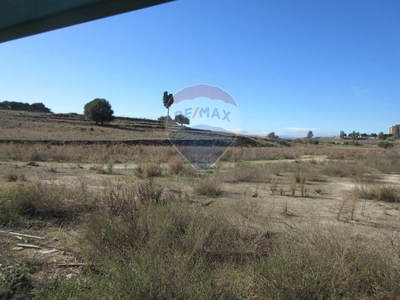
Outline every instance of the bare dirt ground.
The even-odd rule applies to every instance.
[[[307,182],[308,193],[307,197],[300,197],[298,190],[295,197],[291,197],[290,188],[285,177],[290,178],[292,174],[282,174],[280,178],[280,185],[284,190],[283,195],[272,194],[268,183],[235,182],[231,183],[223,182],[222,187],[225,192],[222,197],[212,200],[223,205],[229,205],[231,201],[244,202],[253,201],[262,208],[260,213],[271,218],[282,219],[281,213],[287,206],[290,222],[299,223],[307,222],[311,219],[325,220],[327,222],[332,222],[336,220],[339,208],[347,192],[356,186],[362,186],[353,179],[329,177],[322,181],[316,182]],[[119,164],[114,165],[112,174],[97,174],[93,168],[96,164],[86,164],[38,162],[36,166],[32,166],[27,162],[0,162],[1,174],[15,173],[24,175],[26,182],[40,181],[71,186],[79,186],[83,181],[92,193],[98,192],[104,185],[105,181],[126,180],[137,181],[138,179],[135,175],[135,170],[138,165],[133,163]],[[360,199],[356,206],[355,221],[350,223],[357,227],[361,230],[382,230],[390,229],[400,230],[400,203],[379,202],[372,200]],[[169,186],[173,191],[179,189],[192,195],[196,201],[206,201],[193,193],[193,180],[177,176],[167,177],[162,177],[155,179],[164,185],[167,190]],[[400,186],[400,174],[384,174],[378,179],[378,183]],[[0,180],[0,187],[4,188],[19,184],[22,182],[9,182],[2,176]],[[222,179],[224,175],[232,167],[231,163],[223,163],[219,175]],[[307,156],[303,159],[325,160],[324,158]],[[269,163],[276,164],[282,162],[277,160],[272,162],[258,161],[254,163]],[[285,164],[292,161],[285,160]]]

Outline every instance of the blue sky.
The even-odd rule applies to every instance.
[[[400,97],[400,2],[387,0],[331,1],[301,0],[251,0],[247,1],[209,0],[179,0],[173,2],[0,44],[0,101],[42,102],[56,113],[83,112],[84,104],[96,98],[105,98],[110,102],[117,116],[156,118],[165,114],[162,97],[164,91],[175,93],[187,86],[203,83],[220,87],[231,95],[240,107],[242,132],[265,135],[272,131],[281,136],[305,136],[308,130],[312,130],[315,136],[338,135],[340,130],[366,132],[387,132],[389,125],[400,123],[399,103]]]

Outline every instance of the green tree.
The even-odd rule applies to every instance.
[[[381,131],[378,135],[378,139],[381,140],[385,140],[385,138],[386,138],[384,133],[382,132]]]
[[[87,119],[94,121],[98,124],[100,122],[103,126],[104,122],[108,122],[112,121],[116,118],[113,116],[114,112],[111,107],[110,103],[107,100],[103,99],[97,98],[87,103],[84,107],[84,114]]]
[[[340,138],[343,139],[348,135],[343,131],[340,131]]]
[[[309,131],[307,135],[307,138],[311,139],[313,136],[313,132],[311,131]]]
[[[52,111],[48,108],[42,103],[32,103],[31,106],[32,111],[45,112],[50,112]]]
[[[162,116],[158,118],[158,121],[165,123],[168,119],[168,122],[172,122],[173,120],[169,115],[167,116]]]
[[[163,103],[166,108],[169,109],[169,108],[173,103],[174,101],[173,96],[172,94],[168,94],[168,93],[166,90],[163,94]]]
[[[275,136],[275,132],[270,132],[266,137],[269,139],[277,139],[280,137],[276,135]]]
[[[356,132],[354,131],[350,134],[349,135],[352,140],[357,140],[360,134],[358,133],[360,132]]]
[[[4,102],[0,102],[0,109],[9,109],[9,101],[2,101]]]
[[[176,114],[174,121],[179,124],[181,124],[182,127],[183,125],[184,124],[188,125],[190,124],[190,120],[182,114],[178,114],[177,116]]]

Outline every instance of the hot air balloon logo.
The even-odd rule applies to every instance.
[[[229,93],[218,87],[205,84],[200,84],[192,86],[186,87],[173,95],[174,104],[171,108],[171,119],[188,118],[187,126],[171,126],[167,128],[167,134],[173,144],[184,157],[198,170],[203,170],[208,168],[218,160],[228,148],[232,146],[236,138],[236,133],[240,128],[240,111],[237,103]]]

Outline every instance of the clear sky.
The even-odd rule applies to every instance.
[[[117,116],[140,117],[155,119],[165,114],[162,97],[164,91],[175,93],[185,87],[201,83],[217,86],[228,92],[239,104],[241,115],[241,129],[248,133],[265,135],[272,131],[281,136],[305,136],[308,130],[312,130],[315,136],[338,135],[340,130],[364,133],[387,132],[389,125],[400,124],[400,0],[334,0],[330,1],[310,0],[255,0],[243,1],[221,0],[179,0],[173,2],[0,44],[0,101],[42,102],[55,113],[82,112],[84,105],[95,98],[105,98],[110,102]]]

